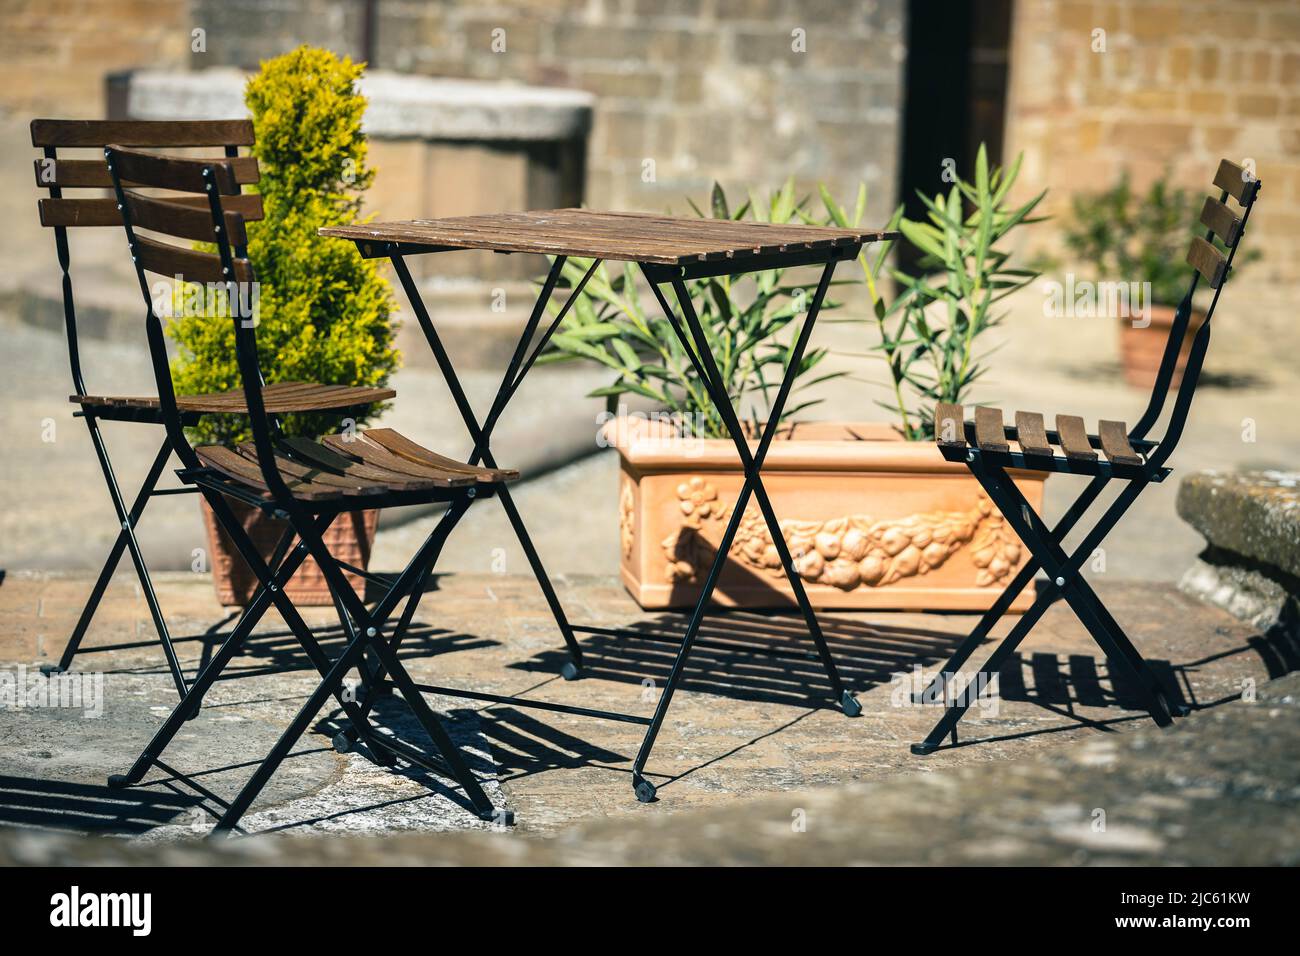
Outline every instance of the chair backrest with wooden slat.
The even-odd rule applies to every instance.
[[[150,149],[220,149],[223,158],[230,160],[233,178],[242,185],[255,183],[259,177],[256,159],[238,156],[238,150],[255,142],[251,120],[159,121],[121,121],[34,119],[30,125],[32,144],[44,154],[34,161],[36,185],[49,193],[37,201],[41,225],[54,229],[59,264],[62,272],[62,293],[73,383],[77,394],[86,394],[81,368],[72,281],[68,229],[84,227],[121,227],[123,221],[117,199],[98,194],[66,196],[64,190],[113,190],[114,186],[102,152],[111,143]],[[260,220],[263,214],[260,195],[227,195],[224,209],[241,214],[244,222]],[[167,204],[199,210],[208,218],[208,198],[201,192],[186,190],[167,195]],[[60,152],[67,150],[89,151],[77,158],[68,158]],[[142,221],[141,228],[153,229]]]
[[[1165,435],[1147,463],[1158,469],[1168,458],[1181,435],[1208,348],[1212,318],[1224,286],[1231,273],[1233,259],[1243,237],[1248,219],[1261,188],[1261,183],[1251,170],[1225,159],[1220,162],[1212,184],[1221,191],[1218,198],[1207,197],[1200,212],[1199,223],[1207,229],[1204,235],[1193,236],[1185,260],[1193,269],[1188,290],[1179,307],[1171,329],[1147,409],[1130,433],[1133,438],[1145,438],[1162,413],[1190,321],[1193,298],[1202,280],[1214,291],[1205,316],[1193,339]]]
[[[180,282],[217,286],[233,324],[236,353],[255,445],[266,482],[273,491],[290,497],[276,467],[270,422],[265,411],[255,337],[256,316],[248,308],[256,299],[252,285],[257,281],[245,251],[246,231],[241,212],[225,208],[225,202],[241,195],[237,161],[231,158],[193,158],[150,154],[112,144],[103,150],[147,312],[146,329],[162,413],[178,457],[191,469],[201,465],[184,436],[181,417],[177,407],[161,319],[156,308],[156,293],[148,278],[149,273]],[[190,191],[205,197],[207,208],[172,202],[140,189]],[[194,250],[193,241],[212,243],[217,252]],[[148,230],[159,238],[141,236],[138,230]]]

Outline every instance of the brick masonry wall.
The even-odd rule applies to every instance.
[[[1245,243],[1266,255],[1243,271],[1224,301],[1225,315],[1256,316],[1295,342],[1294,306],[1300,295],[1300,6],[1287,0],[1262,0],[1099,3],[1070,0],[1017,0],[1013,28],[1007,154],[1024,151],[1023,189],[1051,187],[1049,213],[1064,213],[1071,192],[1108,187],[1126,167],[1141,189],[1168,168],[1179,184],[1207,192],[1219,159],[1253,160],[1264,187]],[[1105,29],[1106,52],[1092,52],[1092,30]]]

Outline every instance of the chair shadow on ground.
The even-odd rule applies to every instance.
[[[292,631],[284,627],[255,632],[245,644],[243,649],[224,670],[218,679],[224,681],[292,671],[314,670],[313,664]],[[426,659],[448,653],[497,646],[498,642],[462,632],[447,630],[416,621],[408,628],[397,655],[401,659]],[[346,634],[339,625],[324,627],[312,627],[312,632],[326,656],[333,660],[340,656],[348,643]],[[205,660],[194,671],[205,665]]]
[[[680,688],[734,699],[815,709],[833,707],[826,673],[797,610],[760,611],[712,608],[704,620]],[[1023,732],[954,740],[949,746],[968,746],[1092,727],[1106,731],[1113,724],[1147,719],[1138,693],[1120,671],[1098,655],[1037,652],[1013,655],[999,674],[998,693],[1003,700],[1035,705],[1068,719],[1063,724]],[[477,776],[502,782],[548,770],[628,764],[632,758],[578,738],[508,704],[484,704],[441,709],[443,724]],[[171,821],[201,803],[200,798],[138,789],[127,791],[7,777],[11,785],[0,782],[0,823],[57,828],[141,832]],[[860,621],[830,611],[817,615],[841,678],[857,692],[896,682],[900,673],[910,678],[918,666],[932,675],[965,636],[966,627],[944,630]],[[583,629],[584,678],[664,687],[688,622],[688,614],[664,612],[620,627]],[[1172,703],[1203,710],[1239,698],[1237,693],[1212,701],[1197,700],[1189,676],[1211,660],[1254,652],[1265,663],[1270,679],[1300,669],[1300,647],[1285,627],[1255,636],[1209,658],[1181,663],[1147,658]],[[311,666],[291,632],[282,627],[257,632],[227,674],[227,679]],[[498,645],[496,641],[415,622],[400,653],[405,659]],[[389,694],[377,700],[373,715],[376,726],[425,751],[431,744],[401,697]],[[569,654],[559,645],[508,667],[538,675],[540,682],[552,682]],[[467,805],[453,782],[402,762],[397,771],[426,783],[431,793]],[[347,724],[337,708],[316,721],[313,734],[328,741]],[[312,629],[328,655],[337,655],[345,639],[338,625]],[[708,755],[699,766],[673,776],[675,781],[727,755]],[[993,645],[988,641],[972,660],[981,663]],[[754,738],[781,732],[807,714]],[[159,763],[175,781],[191,780]],[[281,829],[295,829],[315,821],[298,821]],[[383,806],[340,811],[345,815]],[[196,777],[230,769],[203,770]]]
[[[162,825],[181,822],[203,803],[201,796],[144,789],[113,789],[106,786],[0,775],[0,825],[25,829],[125,835],[142,834]]]
[[[255,631],[245,641],[243,647],[218,678],[222,681],[258,676],[285,671],[310,670],[314,667],[294,634],[281,620],[273,608],[268,610]],[[401,659],[429,658],[445,653],[497,646],[494,640],[439,628],[420,622],[417,617],[407,630],[398,654]],[[204,668],[238,621],[239,611],[232,610],[200,634],[172,637],[178,649],[197,643],[201,645],[199,660],[181,665],[192,676]],[[328,624],[310,625],[312,633],[326,655],[332,659],[340,655],[348,642],[341,624]],[[155,639],[81,648],[79,655],[93,655],[107,652],[158,647]],[[168,673],[162,662],[101,669],[106,674],[127,672],[143,674]],[[365,598],[371,607],[385,592],[385,587],[368,581]],[[438,575],[431,575],[421,597],[438,590]],[[378,577],[391,584],[398,575],[379,573]],[[399,603],[390,620],[398,620],[403,605]]]
[[[548,724],[529,713],[502,703],[473,707],[456,707],[441,711],[437,715],[473,774],[481,780],[495,779],[498,783],[550,770],[574,769],[595,764],[626,764],[632,757],[612,751]],[[438,755],[418,721],[399,694],[389,693],[378,698],[370,716],[377,730],[433,755]],[[457,786],[423,768],[401,760],[395,772],[426,783],[432,791],[468,807]],[[336,708],[314,725],[314,732],[329,739],[349,725],[341,708]]]
[[[279,615],[272,609],[257,630],[247,639],[241,652],[226,669],[220,679],[227,680],[292,670],[312,669],[313,665],[293,632],[281,623],[278,627],[265,627],[265,620],[278,621]],[[397,655],[402,659],[428,658],[447,653],[496,646],[496,641],[432,626],[419,621],[417,616],[406,631]],[[326,655],[333,659],[342,653],[347,643],[347,635],[340,624],[311,625],[312,633]],[[205,666],[215,647],[219,646],[237,616],[232,615],[205,634],[203,653],[195,669]],[[398,577],[395,573],[376,572],[373,576],[381,580],[367,580],[364,599],[372,609]],[[421,599],[439,590],[439,575],[431,575],[421,594]],[[395,623],[401,615],[405,599],[398,604],[388,620]]]
[[[476,773],[535,772],[551,769],[574,768],[593,762],[623,762],[631,758],[605,749],[552,726],[532,715],[505,704],[487,704],[476,707],[455,707],[439,712],[439,717],[455,742],[462,747],[470,766]],[[391,732],[403,741],[425,749],[428,745],[427,736],[399,694],[386,694],[378,699],[371,717],[379,730]],[[330,738],[348,725],[342,710],[337,708],[316,724],[315,731]],[[491,755],[484,753],[487,746],[493,747]]]
[[[705,618],[679,687],[740,700],[818,708],[835,708],[826,674],[798,612],[715,609]],[[1098,651],[1094,654],[1014,653],[1000,671],[996,689],[1001,700],[1031,704],[1068,718],[1065,724],[1033,731],[1033,735],[1071,731],[1082,725],[1104,729],[1109,723],[1147,719],[1141,696],[1123,669],[1111,665]],[[824,611],[817,616],[844,684],[858,692],[901,681],[910,693],[916,667],[932,677],[966,633],[857,621]],[[663,687],[688,624],[686,614],[664,613],[620,627],[600,630],[583,639],[584,673],[593,678]],[[1190,677],[1209,660],[1172,661],[1148,656],[1146,660],[1172,705],[1204,710],[1238,698],[1238,693],[1216,700],[1198,700]],[[1271,679],[1300,668],[1300,648],[1284,628],[1252,637],[1215,657],[1256,653],[1265,664]],[[511,666],[528,671],[553,674],[568,656],[558,648]],[[963,670],[972,674],[996,644],[987,640]],[[1013,734],[963,743],[991,742],[1029,734]],[[932,705],[936,722],[943,710]]]

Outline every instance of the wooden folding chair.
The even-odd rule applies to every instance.
[[[945,460],[965,462],[1032,555],[930,685],[914,696],[915,701],[947,700],[952,678],[1041,567],[1049,577],[1032,604],[990,656],[969,688],[983,687],[996,676],[1058,594],[1064,598],[1108,658],[1112,674],[1129,678],[1148,712],[1160,727],[1187,713],[1185,706],[1176,706],[1125,633],[1080,573],[1081,567],[1149,483],[1162,481],[1172,472],[1165,465],[1182,434],[1208,346],[1212,318],[1261,184],[1238,164],[1222,160],[1213,182],[1221,192],[1218,200],[1207,196],[1200,217],[1206,235],[1193,237],[1186,260],[1193,268],[1190,284],[1172,326],[1148,406],[1132,430],[1120,421],[1100,421],[1098,434],[1087,434],[1082,417],[1058,414],[1054,431],[1046,429],[1042,414],[1017,411],[1013,426],[1006,426],[1000,409],[977,407],[973,421],[965,421],[962,406],[942,403],[935,410],[935,435]],[[1091,480],[1054,528],[1048,526],[1030,506],[1009,475],[1007,469],[1028,469],[1091,476]],[[1177,361],[1189,324],[1193,294],[1203,279],[1214,292],[1203,324],[1195,334],[1164,436],[1158,441],[1145,438],[1163,414]],[[1126,485],[1071,554],[1062,549],[1062,541],[1112,479]],[[925,740],[911,747],[913,753],[924,756],[937,750],[973,702],[968,693],[953,701]],[[1211,241],[1216,235],[1227,249],[1226,257]],[[1238,211],[1227,205],[1230,197],[1238,203]]]
[[[378,762],[389,766],[399,758],[456,780],[473,812],[482,818],[509,823],[510,814],[495,809],[397,656],[397,649],[447,536],[474,500],[492,496],[498,486],[519,476],[514,470],[471,466],[440,456],[385,427],[328,436],[318,441],[282,437],[275,424],[271,389],[264,386],[256,348],[255,323],[247,307],[256,277],[246,254],[243,215],[223,205],[239,192],[236,161],[164,157],[113,146],[104,150],[147,310],[146,327],[162,417],[173,449],[184,466],[177,476],[197,488],[261,582],[264,599],[275,605],[323,680],[219,820],[215,832],[231,830],[330,697],[338,699],[354,735],[366,743]],[[161,323],[149,295],[148,273],[208,284],[225,292],[235,333],[235,350],[253,439],[234,448],[217,445],[192,448],[183,433],[183,412],[173,391]],[[434,503],[448,503],[444,516],[373,610],[356,593],[320,535],[339,514],[359,509]],[[406,701],[435,747],[435,755],[375,731],[368,718],[373,694],[360,699],[344,691],[343,679],[356,666],[366,672],[365,656],[369,650],[378,661],[372,680],[388,679]],[[282,588],[308,553],[317,561],[331,590],[348,645],[336,660],[328,658]],[[110,786],[127,786],[140,780],[241,645],[252,626],[243,621],[228,636],[128,773],[109,778]],[[261,560],[226,499],[247,503],[286,521],[288,529],[270,564]],[[207,208],[161,200],[137,192],[135,186],[204,194]],[[139,235],[138,228],[166,237],[215,243],[217,253],[204,253]],[[409,595],[397,625],[390,623],[399,601]]]
[[[187,683],[134,530],[152,496],[195,493],[193,485],[158,490],[157,483],[175,447],[166,434],[138,492],[129,507],[120,490],[100,427],[101,422],[130,422],[161,426],[164,422],[159,398],[92,394],[84,383],[70,264],[69,229],[85,227],[121,227],[122,221],[117,200],[99,193],[114,186],[102,153],[109,142],[152,148],[219,148],[228,160],[235,184],[253,184],[260,178],[256,159],[238,155],[238,150],[254,143],[253,124],[247,119],[204,121],[107,121],[38,119],[31,121],[32,143],[44,152],[35,162],[36,183],[50,194],[38,201],[41,225],[53,228],[62,279],[62,296],[74,394],[68,399],[79,408],[74,414],[85,420],[121,528],[57,665],[43,666],[44,673],[68,671],[124,550],[129,552],[177,693],[184,697]],[[308,411],[345,411],[392,398],[393,390],[282,382],[266,387],[264,395],[267,410],[279,414]],[[204,414],[248,414],[241,391],[175,397],[181,425],[193,425]],[[239,214],[245,222],[260,220],[263,214],[261,196],[233,194],[225,198],[225,211]],[[170,196],[169,203],[207,215],[207,195],[181,191]],[[60,149],[94,149],[91,158],[60,158]],[[64,189],[95,190],[95,195],[66,199]]]

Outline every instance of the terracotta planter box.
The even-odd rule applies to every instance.
[[[206,502],[201,499],[201,507],[207,534],[214,586],[220,603],[225,606],[245,607],[259,586],[256,577],[236,549],[228,534],[219,526]],[[373,509],[339,515],[323,535],[325,546],[340,560],[367,570],[376,532],[379,510]],[[231,499],[226,499],[264,560],[269,560],[287,523],[273,518],[261,510]],[[333,602],[323,574],[315,560],[309,556],[295,573],[284,590],[295,604],[306,606],[329,606]],[[346,570],[344,575],[364,599],[365,580]]]
[[[889,425],[810,422],[773,441],[763,468],[764,482],[813,605],[826,609],[987,610],[1028,554],[963,464],[946,462],[931,442],[904,442]],[[621,456],[619,508],[622,581],[635,599],[646,609],[693,606],[743,480],[738,454],[729,440],[678,440],[650,423],[626,421],[608,423],[604,434]],[[750,501],[714,596],[718,603],[757,608],[791,606],[794,599],[756,502]],[[1016,472],[1016,483],[1036,510],[1041,506],[1045,473]],[[1011,609],[1022,612],[1031,603],[1034,589],[1026,588]]]
[[[1144,328],[1135,328],[1129,318],[1121,319],[1120,334],[1120,351],[1125,380],[1131,386],[1148,389],[1154,385],[1176,312],[1176,307],[1152,305],[1150,310],[1151,322]],[[1185,337],[1181,345],[1171,387],[1176,389],[1181,382],[1193,338],[1205,318],[1204,310],[1193,308]]]

